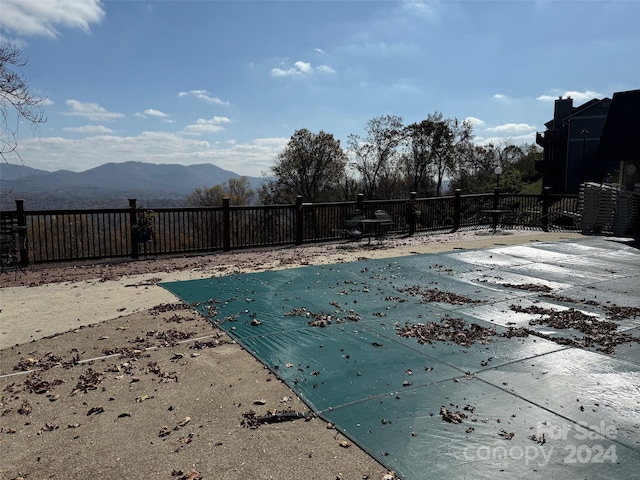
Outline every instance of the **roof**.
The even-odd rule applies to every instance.
[[[612,101],[601,137],[597,153],[597,161],[603,162],[640,160],[640,89],[614,93]]]
[[[565,117],[563,120],[566,121],[570,119],[584,114],[588,110],[595,106],[595,105],[604,104],[611,101],[610,99],[606,97],[602,99],[593,99],[583,104],[578,107],[574,107],[571,114]]]

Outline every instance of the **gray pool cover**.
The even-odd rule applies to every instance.
[[[508,246],[300,268],[162,284],[185,301],[194,304],[295,390],[317,414],[331,423],[400,477],[410,479],[445,478],[640,478],[640,310],[640,249],[634,240],[592,237],[570,241]]]

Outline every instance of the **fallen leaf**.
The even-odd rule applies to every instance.
[[[508,440],[511,440],[514,436],[515,435],[514,432],[509,432],[504,429],[501,429],[499,433],[499,436]]]
[[[440,412],[440,416],[441,414],[443,420],[455,424],[463,423],[463,419],[466,419],[467,417],[464,413],[458,412],[453,412],[442,406]]]
[[[95,414],[103,413],[105,411],[104,407],[100,406],[96,406],[98,407],[94,407],[90,408],[86,415],[89,416]]]
[[[180,421],[177,424],[175,430],[184,426],[190,422],[191,420],[192,419],[188,416],[186,417],[185,417]]]

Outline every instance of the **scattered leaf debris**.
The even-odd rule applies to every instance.
[[[88,411],[86,415],[89,416],[102,413],[106,410],[105,409],[103,406],[97,406],[95,407],[91,407]]]
[[[440,414],[443,420],[449,423],[458,424],[463,423],[463,420],[467,418],[467,415],[461,412],[457,411],[452,411],[448,410],[445,406],[442,406],[440,410]]]
[[[81,392],[86,393],[90,390],[97,390],[101,384],[104,378],[103,373],[92,369],[93,368],[88,368],[84,373],[79,376],[79,380],[76,386],[69,395],[73,396]]]
[[[507,440],[511,440],[514,437],[515,433],[513,432],[508,432],[507,430],[503,429],[501,429],[498,435],[503,438]]]
[[[170,473],[172,477],[177,477],[178,480],[202,480],[203,476],[199,472],[194,469],[188,471],[178,470],[174,470]]]
[[[546,443],[545,434],[543,433],[541,434],[534,434],[529,436],[528,438],[536,443],[540,444],[541,445]]]
[[[317,313],[306,309],[305,307],[298,307],[284,313],[285,316],[303,317],[308,319],[308,325],[312,327],[325,327],[333,323],[341,324],[347,321],[354,322],[361,320],[361,316],[352,310],[345,312],[339,312],[335,314],[329,314],[322,312]],[[334,306],[337,305],[334,301],[330,303]],[[344,313],[344,317],[337,314],[339,313]]]
[[[310,415],[306,413],[289,410],[274,410],[264,415],[258,415],[255,411],[251,410],[242,414],[243,420],[242,418],[241,425],[246,428],[256,429],[263,424],[276,423],[310,418]]]
[[[529,283],[519,284],[505,283],[501,283],[498,285],[510,288],[534,292],[541,292],[546,293],[550,292],[554,289],[548,285],[540,284]]]
[[[510,308],[513,312],[539,315],[540,318],[530,320],[529,325],[543,325],[557,329],[573,329],[585,335],[580,336],[564,337],[553,336],[527,329],[526,333],[550,340],[563,345],[569,345],[584,348],[597,346],[597,350],[610,355],[617,345],[630,342],[640,342],[640,337],[635,337],[629,334],[618,331],[618,324],[613,321],[601,319],[594,315],[590,315],[578,310],[571,308],[561,310],[549,308],[545,308],[535,305],[524,307],[511,304]]]
[[[493,328],[484,327],[474,323],[468,324],[461,318],[455,318],[445,317],[438,323],[433,322],[413,324],[408,323],[403,327],[397,328],[397,335],[404,337],[416,337],[419,343],[433,345],[435,341],[446,342],[451,342],[463,346],[467,346],[477,343],[486,344],[490,342],[492,336],[498,335]]]
[[[451,292],[443,291],[433,288],[424,288],[420,286],[411,286],[403,288],[398,288],[398,292],[406,293],[413,296],[417,296],[421,297],[421,303],[435,302],[455,305],[474,304],[484,303],[480,300],[477,300],[469,297]]]

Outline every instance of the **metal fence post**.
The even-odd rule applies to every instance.
[[[544,187],[542,194],[542,210],[541,223],[544,231],[548,231],[548,217],[550,206],[551,200],[550,195],[551,191],[550,187]]]
[[[231,230],[230,207],[230,198],[223,198],[223,251],[227,252],[231,250]]]
[[[407,203],[406,210],[406,218],[409,224],[409,236],[414,235],[416,229],[417,213],[417,206],[416,202],[417,192],[413,191],[410,194],[410,198]]]
[[[131,255],[132,259],[139,259],[139,247],[136,229],[134,227],[137,223],[137,212],[136,199],[129,199],[130,217],[130,236],[132,248],[131,251]]]
[[[495,233],[496,229],[497,231],[497,227],[499,220],[499,215],[496,211],[499,209],[500,199],[500,187],[496,185],[494,193],[493,207],[494,211],[493,216],[493,223],[492,227]]]
[[[302,206],[303,202],[303,198],[300,194],[296,198],[295,215],[295,219],[296,225],[295,229],[296,239],[296,245],[301,245],[303,242],[304,231],[303,218]]]
[[[17,224],[18,230],[17,234],[18,238],[19,258],[19,267],[25,267],[29,265],[27,234],[27,227],[26,216],[24,210],[24,200],[15,200],[17,215]]]
[[[360,211],[363,215],[364,213],[364,194],[360,193],[358,193],[356,199],[356,209]]]
[[[453,206],[454,210],[453,215],[453,232],[457,231],[460,227],[461,221],[461,189],[455,189],[454,194],[454,202]]]

